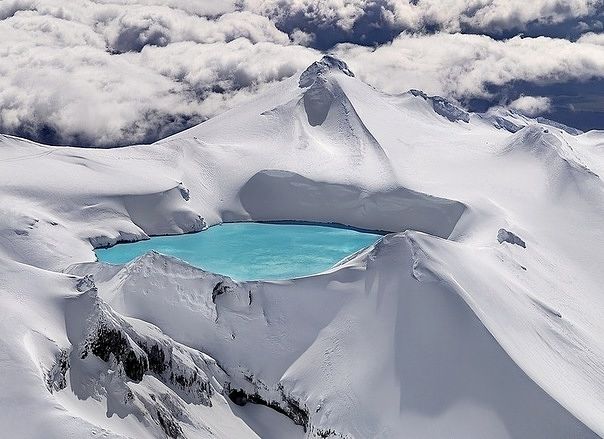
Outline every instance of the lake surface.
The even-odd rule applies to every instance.
[[[330,268],[345,257],[377,241],[381,235],[344,228],[321,225],[253,223],[229,223],[211,227],[199,233],[171,236],[153,237],[149,240],[130,243],[119,244],[111,248],[95,250],[100,261],[118,264],[126,263],[152,250],[181,259],[193,265],[209,271],[226,275],[238,280],[266,280],[285,279],[315,274]]]

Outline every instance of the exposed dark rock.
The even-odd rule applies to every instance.
[[[211,398],[214,391],[211,380],[215,379],[220,392],[228,376],[213,359],[202,353],[181,344],[162,334],[158,328],[140,321],[135,324],[117,313],[98,297],[92,278],[88,277],[78,282],[78,288],[87,291],[72,298],[68,312],[72,330],[68,334],[76,355],[61,354],[56,363],[45,377],[50,392],[66,387],[65,373],[69,367],[69,360],[73,364],[91,354],[106,362],[113,373],[99,375],[94,384],[110,390],[114,413],[133,412],[153,419],[153,429],[156,437],[185,438],[181,425],[192,424],[186,404],[200,404],[211,406]],[[129,381],[140,382],[146,374],[151,374],[166,386],[167,390],[151,394],[140,390],[139,386],[129,386]]]
[[[286,404],[286,406],[283,412],[285,414],[289,417],[298,425],[303,425],[305,432],[309,421],[309,416],[307,411],[303,409],[299,406],[297,401],[283,394],[283,389],[282,392],[283,398]]]
[[[493,123],[495,127],[500,128],[502,128],[512,133],[515,133],[519,131],[523,128],[523,126],[515,123],[510,120],[509,120],[504,117],[499,116],[495,116],[493,119]]]
[[[144,374],[148,368],[148,363],[146,358],[137,356],[134,351],[130,350],[123,361],[124,370],[127,376],[132,379],[136,381],[142,380]]]
[[[61,350],[57,357],[55,362],[51,368],[46,375],[46,384],[48,389],[50,393],[64,389],[67,385],[66,374],[70,366],[69,361],[69,356],[67,350]]]
[[[213,289],[212,296],[212,300],[215,304],[216,298],[218,296],[227,293],[231,290],[231,287],[225,284],[224,281],[221,281],[217,283]]]
[[[330,429],[317,429],[315,433],[316,433],[317,436],[325,439],[326,438],[337,435],[336,434],[336,432],[334,430]]]
[[[415,96],[421,97],[432,105],[433,109],[436,113],[452,122],[461,121],[468,123],[470,119],[470,114],[446,99],[439,96],[429,96],[422,91],[413,89],[409,92]]]
[[[189,201],[190,199],[190,193],[189,189],[184,186],[182,182],[180,182],[178,186],[179,191],[181,195],[185,201]]]
[[[76,287],[77,291],[82,292],[88,291],[89,290],[94,288],[96,292],[96,284],[95,286],[93,275],[89,274],[77,280]]]
[[[159,407],[158,406],[157,413],[157,417],[159,424],[163,430],[169,438],[178,439],[179,437],[183,437],[182,429],[178,423],[169,412]]]
[[[170,380],[171,382],[179,384],[183,388],[191,386],[193,382],[195,382],[197,378],[197,372],[194,372],[193,376],[187,377],[183,375],[175,374],[172,372],[170,376]]]
[[[247,395],[244,391],[240,390],[232,390],[229,394],[229,398],[230,398],[232,402],[239,406],[243,406],[247,404],[248,400]]]
[[[168,366],[166,363],[166,359],[164,350],[159,345],[153,344],[150,349],[145,343],[140,343],[141,348],[144,350],[148,357],[149,367],[151,371],[159,375],[160,375],[165,371]]]
[[[229,397],[236,405],[243,406],[249,403],[257,404],[266,406],[288,417],[296,424],[302,426],[306,433],[309,418],[307,412],[299,407],[296,401],[283,395],[283,391],[281,390],[283,399],[282,403],[275,401],[268,401],[261,397],[258,393],[248,394],[243,389],[234,389],[229,392]]]
[[[134,401],[135,397],[133,393],[130,389],[127,389],[124,396],[124,405],[126,405]]]
[[[169,345],[164,346],[160,343],[150,343],[148,339],[143,339],[135,333],[131,333],[134,339],[129,339],[125,332],[119,329],[111,328],[104,324],[100,324],[98,329],[89,344],[89,348],[83,351],[81,358],[86,358],[89,350],[104,361],[109,361],[112,354],[118,363],[122,364],[127,377],[135,381],[140,381],[145,373],[152,372],[163,382],[181,394],[184,398],[191,397],[193,401],[199,402],[205,405],[211,405],[210,399],[212,392],[211,386],[206,376],[195,366],[184,366],[180,363],[175,364],[172,352],[173,347]],[[136,348],[140,348],[141,352],[136,352]]]
[[[142,340],[138,335],[133,333],[131,336],[136,344],[143,350],[147,357],[148,371],[152,372],[162,381],[178,393],[184,398],[189,400],[187,396],[191,398],[190,401],[198,402],[211,407],[210,398],[212,394],[212,388],[207,378],[203,372],[199,370],[197,366],[184,366],[174,358],[174,346],[157,343],[151,343],[148,339]]]
[[[513,233],[502,228],[498,230],[497,239],[500,244],[504,242],[517,245],[526,248],[526,243],[519,237]]]
[[[326,73],[330,71],[340,71],[349,76],[354,77],[354,73],[349,69],[346,63],[330,55],[325,55],[322,59],[311,64],[301,75],[299,81],[299,87],[302,88],[311,87],[317,78],[321,77]]]
[[[123,364],[126,375],[131,379],[135,381],[140,381],[148,367],[148,361],[146,357],[135,353],[126,336],[122,331],[101,324],[98,328],[97,332],[90,345],[92,353],[106,362],[109,361],[111,353],[117,361]],[[85,358],[84,354],[81,358]]]

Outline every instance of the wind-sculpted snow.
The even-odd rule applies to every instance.
[[[582,175],[588,178],[591,176],[598,177],[582,161],[580,157],[573,149],[567,141],[551,132],[551,128],[533,125],[524,128],[517,132],[512,138],[509,144],[508,150],[513,153],[528,153],[541,160],[543,164],[547,166],[561,183],[566,184],[570,181]]]
[[[604,233],[603,132],[577,132],[503,110],[477,115],[418,92],[387,96],[360,82],[340,60],[325,58],[246,104],[157,143],[109,150],[51,147],[8,136],[0,137],[0,354],[0,424],[10,437],[44,437],[315,438],[481,437],[492,438],[591,438],[604,433],[604,299],[601,293]],[[278,282],[238,282],[153,252],[122,266],[97,263],[93,248],[159,235],[198,231],[222,222],[251,220],[328,222],[393,233],[319,275]]]
[[[307,429],[312,432],[331,431],[335,437],[396,437],[401,430],[413,437],[444,437],[452,428],[466,436],[551,438],[556,437],[596,437],[538,386],[511,360],[459,295],[426,274],[431,264],[415,234],[387,235],[381,242],[329,273],[288,282],[231,284],[224,294],[213,297],[214,285],[220,285],[220,278],[161,255],[150,254],[127,266],[100,285],[102,295],[111,295],[111,302],[124,313],[162,326],[176,340],[211,352],[230,376],[231,385],[287,408],[291,400],[308,415]],[[166,322],[165,307],[173,311]],[[182,290],[178,296],[169,293],[175,288]],[[458,418],[474,421],[458,425]],[[351,387],[359,397],[350,394]],[[99,266],[101,277],[105,267]]]
[[[252,177],[242,188],[239,196],[243,206],[254,220],[295,220],[316,221],[326,223],[339,223],[366,229],[376,229],[382,231],[393,231],[410,229],[424,231],[439,237],[448,238],[466,208],[463,204],[452,200],[442,199],[402,188],[366,193],[360,188],[352,185],[334,184],[314,181],[292,172],[272,170],[260,172]],[[283,200],[277,204],[273,200]],[[287,200],[296,200],[288,204]]]
[[[321,78],[317,78],[309,89],[304,94],[304,108],[308,118],[309,125],[314,126],[320,125],[325,121],[333,103],[336,98],[333,91],[330,88],[330,83]]]

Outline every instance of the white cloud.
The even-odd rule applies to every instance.
[[[569,19],[575,19],[587,16],[603,6],[602,0],[444,0],[424,0],[413,2],[394,0],[385,0],[384,15],[391,22],[409,30],[418,30],[427,26],[434,26],[450,32],[456,32],[466,28],[491,32],[515,28],[523,29],[530,23],[537,22],[549,24],[562,22]]]
[[[308,46],[320,37],[307,28],[308,23],[347,31],[373,13],[378,23],[418,30],[430,25],[452,31],[464,26],[483,27],[506,27],[538,20],[554,22],[587,15],[604,0],[536,0],[531,2],[512,0],[423,0],[412,3],[395,0],[228,0],[217,1],[153,0],[3,0],[0,9],[0,131],[64,143],[108,145],[151,141],[211,116],[246,99],[273,82],[281,80],[321,56]],[[335,48],[336,54],[346,60],[361,79],[388,92],[402,92],[412,88],[459,99],[475,96],[488,96],[488,84],[504,85],[518,80],[545,83],[604,76],[604,50],[600,34],[587,34],[577,42],[550,38],[516,38],[500,42],[486,36],[438,33],[433,35],[402,33],[390,43],[374,49],[346,43]]]
[[[243,8],[269,17],[278,22],[283,22],[292,17],[300,16],[304,19],[321,23],[332,23],[343,29],[348,30],[353,26],[355,22],[363,16],[369,7],[380,2],[372,0],[290,0],[286,1],[282,0],[243,0]]]
[[[434,28],[450,32],[457,32],[464,29],[493,33],[511,29],[524,29],[531,23],[553,24],[589,16],[604,6],[603,0],[423,0],[416,1],[402,0],[242,0],[243,8],[270,17],[277,22],[285,24],[291,21],[305,21],[336,26],[344,30],[349,30],[369,14],[379,10],[384,21],[381,25],[389,24],[401,30],[418,31],[427,28]]]
[[[604,33],[594,33],[590,32],[583,35],[581,37],[578,41],[581,43],[592,44],[604,46]]]
[[[315,38],[314,33],[305,32],[299,29],[295,29],[291,32],[290,37],[293,43],[298,45],[307,46],[311,45]]]
[[[551,109],[551,99],[547,97],[537,96],[520,96],[519,98],[511,102],[508,107],[521,113],[528,116],[536,116],[545,113]]]
[[[380,89],[393,93],[403,92],[411,88],[420,88],[430,93],[456,98],[489,97],[488,85],[503,85],[515,81],[526,81],[546,84],[574,80],[586,80],[592,77],[604,77],[604,47],[565,40],[542,37],[536,38],[524,38],[518,37],[501,41],[483,35],[449,34],[440,33],[432,35],[418,35],[400,34],[393,42],[375,49],[347,44],[339,45],[334,53],[346,60],[358,77]]]
[[[109,145],[151,141],[211,116],[258,90],[265,84],[283,79],[314,60],[319,55],[311,49],[290,44],[289,36],[277,29],[267,18],[247,12],[229,12],[214,19],[192,15],[163,6],[137,6],[80,2],[64,14],[57,4],[49,0],[42,5],[43,12],[31,10],[32,3],[20,3],[28,7],[0,21],[0,124],[0,130],[59,143]]]
[[[284,45],[289,44],[290,40],[288,35],[278,30],[269,19],[246,11],[227,13],[214,20],[189,14],[166,7],[141,7],[137,6],[122,10],[112,10],[113,14],[109,15],[106,10],[96,23],[96,28],[105,38],[110,48],[118,52],[139,51],[147,45],[164,46],[174,42],[190,41],[200,43],[228,42],[240,37],[244,37],[253,42],[269,41]]]

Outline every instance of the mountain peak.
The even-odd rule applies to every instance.
[[[340,71],[349,76],[354,77],[354,73],[350,70],[345,62],[337,58],[330,55],[324,55],[322,59],[311,64],[300,76],[299,85],[302,89],[311,86],[319,76],[320,76],[331,71]]]

